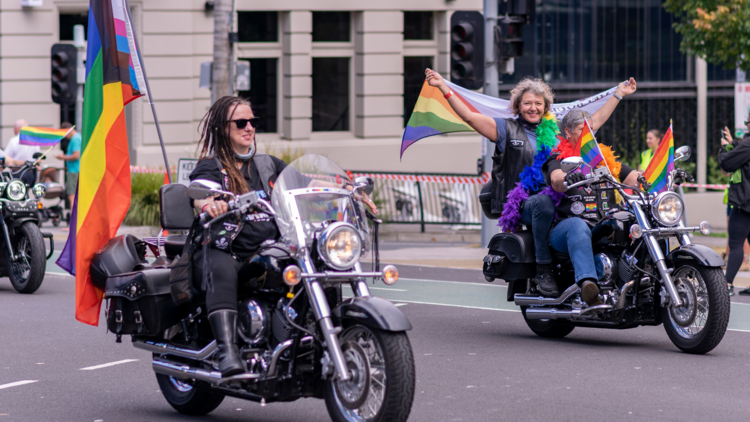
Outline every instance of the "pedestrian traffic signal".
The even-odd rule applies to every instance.
[[[455,11],[451,18],[451,81],[462,87],[474,90],[482,88],[484,83],[484,19],[481,13],[474,11]]]
[[[74,105],[76,98],[77,81],[76,76],[76,61],[77,49],[71,44],[53,44],[51,51],[51,91],[52,101],[58,104],[65,105]]]

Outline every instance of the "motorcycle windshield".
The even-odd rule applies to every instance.
[[[351,223],[360,231],[366,244],[365,237],[369,237],[369,230],[362,218],[358,218],[362,204],[358,201],[354,201],[350,193],[343,185],[352,183],[350,178],[343,169],[330,159],[319,155],[305,155],[295,160],[284,169],[275,183],[272,198],[272,204],[277,213],[275,220],[282,237],[287,241],[298,246],[311,247],[315,232],[322,229],[324,223],[339,221]]]

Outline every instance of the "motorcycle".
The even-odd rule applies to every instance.
[[[2,213],[0,239],[0,248],[5,259],[0,259],[0,276],[9,278],[14,289],[20,293],[32,294],[39,289],[45,276],[46,262],[52,255],[54,248],[52,233],[41,233],[39,214],[42,204],[39,200],[45,196],[46,190],[43,184],[28,185],[21,179],[25,173],[34,171],[36,161],[29,161],[16,170],[5,167],[5,159],[0,157],[0,166],[4,167],[0,175],[0,209]],[[32,157],[37,161],[43,155],[38,152]],[[49,241],[49,252],[46,251],[45,238]],[[30,198],[32,192],[35,199]]]
[[[572,184],[569,188],[587,185],[594,191],[616,188],[623,200],[622,207],[606,214],[592,230],[592,243],[596,260],[604,271],[598,282],[602,304],[588,307],[581,299],[580,289],[574,282],[574,270],[569,256],[551,249],[556,276],[562,292],[557,298],[542,297],[533,282],[536,265],[531,231],[497,234],[489,241],[489,254],[484,257],[483,272],[486,280],[504,279],[508,284],[507,299],[520,307],[525,321],[531,330],[541,337],[563,338],[577,327],[626,329],[644,325],[663,325],[669,338],[682,351],[694,354],[704,354],[714,349],[723,338],[729,321],[730,303],[723,271],[724,260],[714,251],[704,245],[693,244],[688,233],[696,231],[708,236],[711,230],[710,224],[704,220],[698,227],[686,227],[683,221],[684,204],[682,199],[673,189],[690,176],[678,169],[669,174],[667,191],[657,194],[647,193],[643,175],[639,181],[645,188],[622,185],[605,168],[591,169],[585,180]],[[587,165],[580,157],[569,157],[561,162],[563,172],[568,173]],[[684,145],[675,152],[675,161],[686,161],[692,151]],[[487,214],[487,190],[483,190],[483,208]],[[670,237],[675,237],[679,245],[673,249],[670,244]]]
[[[406,421],[412,406],[415,386],[415,369],[412,349],[406,332],[412,328],[410,322],[393,303],[371,295],[365,279],[381,279],[390,286],[398,280],[398,270],[392,265],[366,272],[359,261],[371,238],[369,220],[376,220],[355,197],[372,191],[373,179],[359,177],[352,182],[338,165],[323,156],[305,155],[287,166],[277,179],[270,203],[253,192],[237,196],[221,190],[220,184],[206,180],[195,180],[187,187],[172,184],[162,187],[162,224],[167,228],[188,228],[193,217],[188,198],[226,197],[230,214],[239,217],[265,215],[273,216],[282,237],[267,241],[241,268],[238,297],[237,347],[246,366],[246,373],[222,378],[215,355],[217,345],[208,322],[204,295],[197,294],[191,302],[177,306],[169,292],[169,267],[143,262],[145,244],[132,237],[116,236],[92,261],[92,277],[105,291],[108,328],[119,336],[132,333],[133,347],[153,353],[153,368],[162,394],[172,407],[183,414],[200,415],[213,411],[226,395],[264,403],[311,397],[324,399],[332,421]],[[228,224],[223,215],[213,219],[201,213],[199,228],[210,241],[210,228],[217,224]],[[343,285],[351,287],[351,298],[344,297]],[[352,192],[342,187],[344,183],[352,184]],[[188,208],[188,216],[175,217]]]

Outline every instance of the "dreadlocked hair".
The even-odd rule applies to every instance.
[[[250,192],[238,166],[241,162],[237,160],[226,128],[230,117],[239,105],[246,105],[250,108],[251,104],[248,100],[234,96],[224,96],[215,102],[201,120],[198,128],[201,135],[199,143],[200,159],[215,157],[218,158],[227,173],[228,178],[229,190],[236,194],[242,194]]]

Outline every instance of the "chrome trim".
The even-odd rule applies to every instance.
[[[351,283],[352,290],[356,296],[361,297],[365,297],[370,296],[369,288],[365,280],[359,279]],[[362,267],[360,262],[357,262],[354,267],[355,271],[362,274]]]
[[[651,214],[656,221],[663,225],[671,228],[678,225],[682,221],[682,217],[684,213],[685,207],[684,201],[682,199],[677,193],[670,191],[666,191],[657,195],[655,199],[652,201],[651,208]],[[674,196],[682,204],[682,208],[679,217],[675,223],[669,224],[665,223],[660,217],[658,211],[658,207],[661,201],[670,196]]]
[[[188,365],[155,358],[152,362],[152,367],[155,373],[169,376],[176,379],[184,380],[188,380],[192,379],[213,384],[221,384],[234,381],[255,380],[261,378],[260,374],[252,373],[246,373],[224,378],[219,371],[210,371],[200,368],[195,368]]]
[[[575,283],[569,287],[557,298],[546,298],[541,296],[525,295],[518,293],[514,295],[514,304],[520,306],[531,306],[540,305],[544,306],[557,305],[561,304],[569,298],[580,291],[580,289]]]
[[[675,234],[673,235],[681,234],[689,232],[700,232],[700,227],[698,226],[684,227],[686,226],[681,227],[677,226],[678,227],[668,227],[666,228],[662,227],[649,229],[645,229],[641,232],[645,235],[645,234],[649,234],[668,235]],[[688,239],[689,242],[689,236]]]
[[[274,349],[266,374],[265,378],[272,378],[277,376],[276,371],[278,360],[282,353],[291,347],[294,341],[293,339],[290,339],[278,344]]]
[[[609,286],[611,284],[616,280],[613,275],[614,269],[614,264],[611,258],[606,253],[600,253],[596,255],[600,260],[602,264],[603,270],[603,275],[599,282],[603,285]]]
[[[214,340],[202,349],[198,350],[177,347],[168,343],[161,343],[145,340],[133,340],[133,347],[153,353],[171,355],[197,360],[204,360],[211,356],[217,349],[216,341]]]
[[[317,250],[321,259],[330,267],[339,270],[346,270],[352,267],[350,266],[343,267],[333,264],[329,256],[329,252],[326,246],[326,240],[335,232],[348,229],[352,231],[353,234],[357,236],[360,246],[353,251],[354,255],[350,262],[359,262],[363,247],[363,240],[361,235],[356,227],[349,223],[339,221],[331,224],[326,227],[319,236],[317,240]]]
[[[11,200],[15,201],[19,201],[24,199],[26,195],[26,185],[20,180],[11,180],[6,187],[5,192],[6,196]],[[20,196],[16,197],[11,196],[10,190],[12,185],[19,185],[23,188],[22,193]]]
[[[636,280],[632,280],[627,283],[621,288],[619,297],[615,306],[615,309],[620,309],[624,307],[627,299],[626,296],[630,289],[634,286]]]
[[[583,309],[577,309],[563,310],[555,308],[530,308],[526,309],[526,318],[530,320],[553,319],[573,319],[601,311],[612,310],[612,305],[598,305],[596,306],[590,307]]]
[[[383,272],[358,272],[354,271],[342,272],[327,272],[305,273],[301,273],[300,276],[302,278],[374,278],[383,277]]]

